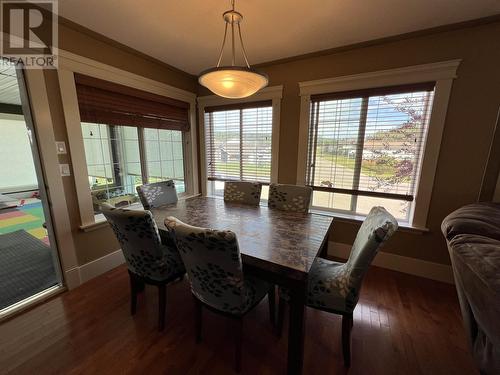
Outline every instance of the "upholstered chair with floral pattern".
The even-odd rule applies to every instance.
[[[233,202],[256,206],[260,205],[260,199],[262,188],[262,184],[257,182],[233,181],[226,181],[224,187],[224,202]]]
[[[196,332],[197,340],[201,340],[201,320],[202,306],[216,312],[234,318],[238,321],[235,364],[237,372],[240,368],[242,317],[253,308],[270,292],[269,301],[271,316],[274,316],[274,289],[266,282],[243,274],[242,263],[237,238],[234,232],[208,229],[190,226],[173,217],[168,217],[165,221],[165,225],[174,240],[186,267],[196,306]]]
[[[329,312],[342,315],[342,338],[344,361],[347,368],[350,364],[350,336],[353,323],[353,312],[358,301],[363,279],[369,267],[382,244],[390,238],[398,228],[398,224],[395,218],[382,207],[373,207],[364,221],[359,230],[351,250],[350,256],[346,263],[341,263],[317,257],[309,271],[308,287],[306,299],[307,306]],[[279,288],[278,332],[281,334],[285,303],[289,298],[289,291],[283,288]]]
[[[166,284],[183,277],[185,273],[185,268],[181,258],[172,240],[166,233],[161,237],[150,211],[138,210],[130,210],[115,208],[107,204],[102,204],[101,209],[112,229],[120,245],[126,261],[130,277],[131,293],[131,314],[135,315],[137,302],[137,293],[143,289],[145,284],[150,284],[158,286],[159,292],[159,331],[163,330],[164,326],[166,301]]]
[[[178,198],[174,182],[173,180],[168,180],[159,182],[141,185],[136,187],[139,197],[144,208],[147,209],[155,208],[160,206],[177,202]]]
[[[304,186],[291,185],[285,184],[279,184],[271,183],[269,189],[268,207],[285,211],[302,212],[308,213],[312,194],[312,188]]]

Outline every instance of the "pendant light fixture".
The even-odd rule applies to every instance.
[[[223,41],[220,53],[216,67],[203,71],[199,77],[199,83],[207,88],[217,95],[222,97],[235,99],[248,97],[268,85],[268,77],[264,74],[258,72],[250,67],[244,46],[241,31],[240,24],[243,19],[242,14],[234,10],[234,0],[231,0],[232,9],[223,13],[223,18],[225,22],[225,29]],[[232,57],[231,66],[221,66],[225,46],[228,32],[228,28],[230,28],[231,38],[231,55]],[[245,62],[246,66],[236,66],[235,32],[238,33],[241,49]]]

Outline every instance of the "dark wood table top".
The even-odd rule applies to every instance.
[[[305,280],[312,264],[327,240],[329,231],[333,221],[333,217],[316,214],[291,212],[275,210],[262,206],[256,207],[234,203],[225,203],[221,198],[205,197],[194,197],[151,210],[160,230],[165,228],[164,221],[166,217],[173,216],[190,225],[221,230],[231,230],[236,233],[244,265],[256,267],[267,271],[280,273],[284,277],[300,280]]]

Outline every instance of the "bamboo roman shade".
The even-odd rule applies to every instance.
[[[433,82],[317,95],[311,95],[310,120],[307,161],[307,184],[317,191],[357,196],[367,196],[412,201],[415,194],[422,153],[431,111],[435,83]],[[356,210],[355,201],[351,201],[353,205],[352,210]]]
[[[222,181],[229,180],[256,181],[264,183],[270,183],[272,136],[272,101],[267,101],[257,102],[205,108],[205,144],[207,164],[207,178],[212,181],[217,180]]]
[[[86,122],[113,125],[131,126],[186,131],[190,130],[189,117],[189,103],[184,102],[125,86],[83,75],[75,74],[76,87],[81,121]]]

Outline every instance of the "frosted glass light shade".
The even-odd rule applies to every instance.
[[[222,97],[234,99],[247,97],[252,95],[269,84],[267,76],[250,68],[242,67],[232,67],[220,67],[207,70],[201,73],[199,77],[199,83],[204,86],[217,95]]]

